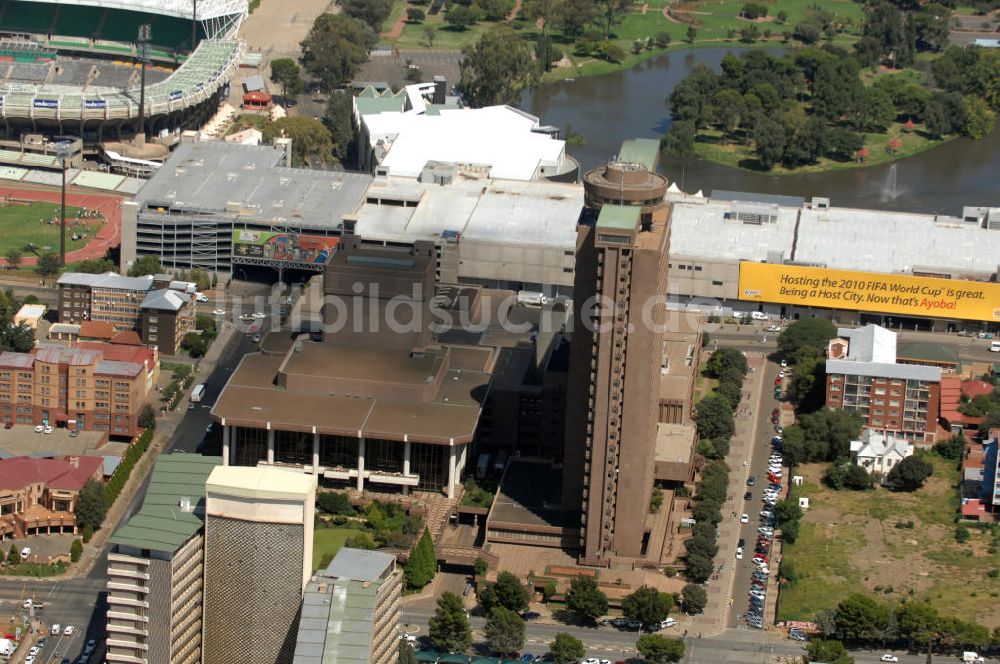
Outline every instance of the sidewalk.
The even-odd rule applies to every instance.
[[[719,634],[726,630],[732,599],[736,565],[734,554],[740,530],[739,515],[746,511],[743,496],[748,475],[750,459],[756,437],[757,420],[754,406],[760,403],[766,359],[759,353],[749,353],[748,363],[752,370],[744,381],[743,397],[735,415],[736,430],[726,460],[730,470],[727,499],[722,508],[722,519],[718,526],[718,552],[714,561],[715,570],[721,570],[709,582],[707,588],[708,602],[704,613],[694,617],[689,628],[692,633],[707,636]]]
[[[139,490],[143,485],[158,457],[173,436],[176,429],[188,412],[181,405],[177,408],[157,418],[157,427],[152,441],[148,449],[133,469],[128,481],[121,493],[108,511],[101,529],[96,532],[90,542],[84,546],[84,552],[79,561],[70,565],[66,573],[62,576],[39,579],[43,581],[61,582],[88,573],[104,551],[105,544],[112,534],[117,530],[124,515]],[[201,382],[214,370],[222,353],[233,337],[236,328],[228,321],[206,354],[197,365],[194,384]]]

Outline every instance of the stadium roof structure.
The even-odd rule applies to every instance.
[[[18,83],[0,87],[0,110],[5,117],[25,117],[34,119],[93,120],[130,119],[139,115],[140,89],[91,88],[88,92],[44,85],[34,86]],[[183,110],[203,102],[228,83],[241,62],[244,46],[242,42],[235,40],[202,40],[185,62],[166,79],[146,87],[146,117]]]
[[[48,5],[62,4],[147,13],[186,19],[192,18],[192,2],[188,0],[59,0],[56,4],[50,0],[25,0]],[[240,21],[248,12],[249,0],[199,0],[196,4],[197,20],[202,21],[227,17],[236,17]]]

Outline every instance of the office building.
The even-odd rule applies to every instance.
[[[204,557],[205,483],[213,469],[222,463],[220,457],[173,454],[160,456],[154,467],[142,506],[110,539],[111,549],[107,555],[108,595],[106,663],[111,664],[199,664],[202,660],[202,622]]]
[[[373,247],[362,244],[357,236],[345,235],[341,249],[327,262],[323,284],[322,334],[315,340],[274,336],[266,338],[261,352],[246,355],[212,408],[213,417],[222,425],[224,459],[234,465],[282,464],[363,490],[368,485],[385,485],[455,494],[489,387],[495,352],[491,347],[437,344],[431,333],[431,301],[434,296],[433,244],[424,241],[410,247]]]
[[[588,309],[578,307],[574,312],[570,352],[563,489],[563,506],[581,511],[581,560],[587,564],[608,565],[614,557],[637,559],[645,556],[649,543],[646,519],[654,479],[659,409],[660,363],[649,359],[663,354],[665,307],[648,304],[665,295],[667,286],[667,253],[670,239],[669,208],[661,205],[647,214],[640,205],[626,206],[603,203],[595,224],[580,226],[575,283],[575,303],[588,303]]]
[[[643,215],[648,215],[663,205],[663,200],[668,188],[667,179],[656,172],[659,161],[659,141],[655,139],[629,139],[624,141],[617,155],[604,165],[590,170],[584,176],[587,208],[599,211],[604,204],[640,207]]]
[[[196,304],[194,296],[195,286],[188,282],[171,280],[168,275],[128,277],[109,272],[104,274],[76,273],[65,273],[58,279],[59,297],[59,323],[85,326],[103,323],[115,332],[136,331],[143,343],[157,347],[162,354],[178,354],[184,336],[195,330]],[[80,338],[86,338],[86,330],[80,329]]]
[[[115,437],[131,437],[139,434],[138,415],[156,381],[159,371],[159,355],[155,348],[93,342],[79,342],[76,346],[40,345],[26,353],[0,352],[0,421],[34,425],[43,424],[64,425],[74,429],[104,431]]]
[[[203,664],[292,664],[303,592],[312,572],[312,544],[317,477],[279,468],[230,467],[215,467],[206,482],[206,493]]]
[[[398,657],[402,571],[397,568],[395,555],[383,552],[346,548],[340,549],[328,567],[315,573],[307,585],[304,595],[293,664],[394,664]]]
[[[896,363],[896,333],[881,327],[871,324],[858,329],[839,328],[837,337],[829,341],[826,364],[826,407],[859,414],[865,427],[880,433],[891,433],[910,442],[928,444],[933,443],[940,411],[941,383],[942,371],[940,367]]]

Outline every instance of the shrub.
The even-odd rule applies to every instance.
[[[968,529],[965,525],[960,525],[956,528],[954,537],[957,543],[964,543],[968,541],[970,537],[970,533]]]
[[[82,556],[83,548],[81,540],[77,539],[74,539],[71,545],[70,550],[70,556],[71,562],[78,562],[81,556]]]
[[[418,23],[423,22],[426,16],[425,12],[421,9],[416,7],[408,7],[406,11],[407,21],[411,23]]]

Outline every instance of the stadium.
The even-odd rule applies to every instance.
[[[137,135],[140,121],[141,78],[139,62],[142,50],[137,41],[141,25],[151,26],[146,55],[144,134],[168,138],[187,128],[197,128],[213,114],[243,56],[243,46],[235,35],[249,8],[246,0],[0,0],[0,163],[43,168],[62,168],[51,146],[54,137],[69,136],[82,138],[82,151],[92,153],[106,141],[129,141]]]

